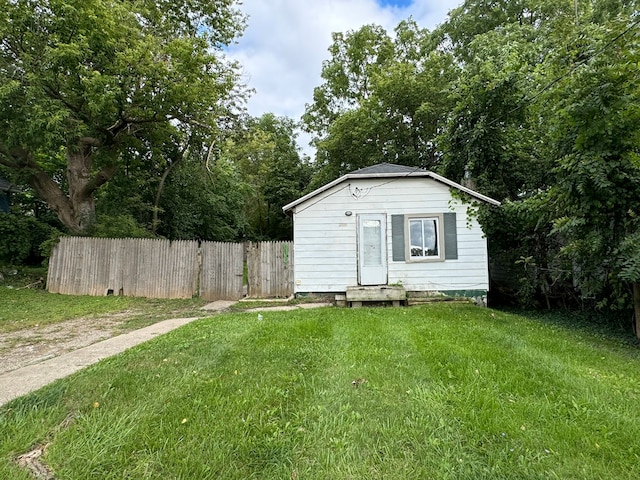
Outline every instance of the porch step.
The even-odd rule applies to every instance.
[[[352,307],[361,307],[364,302],[371,302],[382,303],[390,302],[395,306],[399,306],[406,302],[407,296],[405,288],[400,286],[379,285],[381,286],[351,286],[346,288],[346,303]]]

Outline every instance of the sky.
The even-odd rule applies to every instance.
[[[401,20],[412,17],[420,27],[431,29],[444,22],[449,11],[461,4],[463,0],[242,0],[241,10],[248,16],[247,28],[238,42],[227,50],[227,54],[242,65],[243,81],[255,91],[247,105],[249,115],[258,116],[269,112],[279,116],[286,116],[298,121],[304,112],[306,104],[312,101],[313,88],[322,84],[320,75],[323,61],[329,58],[328,50],[333,32],[344,32],[357,29],[366,24],[378,24],[390,33]],[[302,133],[297,141],[307,155],[314,156],[308,144],[309,136]]]

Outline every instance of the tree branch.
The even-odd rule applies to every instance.
[[[43,89],[47,95],[49,95],[53,99],[57,100],[63,104],[66,108],[77,115],[80,119],[90,125],[90,118],[83,114],[80,106],[74,105],[65,99],[60,93],[60,92],[48,85],[44,85]]]
[[[47,202],[53,211],[60,216],[66,212],[71,210],[71,205],[69,199],[54,181],[44,172],[40,168],[35,168],[29,176],[28,183],[38,194],[43,199]]]
[[[20,147],[11,149],[0,143],[0,165],[6,166],[12,169],[37,168],[37,164],[33,160],[28,152],[24,149]]]
[[[117,173],[118,167],[115,165],[110,165],[103,168],[90,180],[82,191],[82,195],[86,197],[90,196],[99,188],[110,180]]]
[[[93,147],[97,147],[102,146],[102,142],[98,139],[94,137],[82,137],[78,139],[78,143],[87,146]]]
[[[164,172],[161,178],[156,195],[154,203],[153,214],[152,227],[152,231],[155,235],[159,222],[158,215],[160,199],[163,191],[166,180],[171,171],[183,160],[188,156],[190,150],[189,145],[190,139],[189,139],[183,151],[181,156],[170,165]]]
[[[19,168],[18,164],[11,153],[4,145],[0,145],[0,165],[13,169]]]

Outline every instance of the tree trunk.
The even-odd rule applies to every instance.
[[[633,285],[634,312],[635,322],[635,330],[637,338],[640,338],[640,283],[636,282]]]
[[[93,197],[93,191],[88,187],[90,183],[91,177],[92,152],[90,146],[83,145],[76,151],[67,151],[67,177],[69,189],[69,198],[72,210],[73,225],[71,228],[77,233],[84,233],[89,227],[95,223],[95,201]]]
[[[93,194],[98,188],[112,178],[116,171],[116,166],[107,166],[93,177],[91,176],[92,156],[92,145],[86,141],[80,141],[77,150],[67,150],[67,179],[69,191],[68,196],[63,192],[58,184],[44,172],[38,168],[33,170],[29,179],[29,183],[39,196],[48,203],[50,207],[57,215],[60,221],[72,232],[76,234],[86,233],[89,227],[95,223],[95,201]]]

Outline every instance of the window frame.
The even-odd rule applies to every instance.
[[[445,246],[443,213],[425,213],[423,214],[409,214],[405,215],[404,229],[405,239],[405,262],[410,263],[441,262],[445,260]],[[416,220],[436,220],[436,234],[438,249],[438,255],[428,256],[411,256],[411,235],[410,226],[411,222]]]

